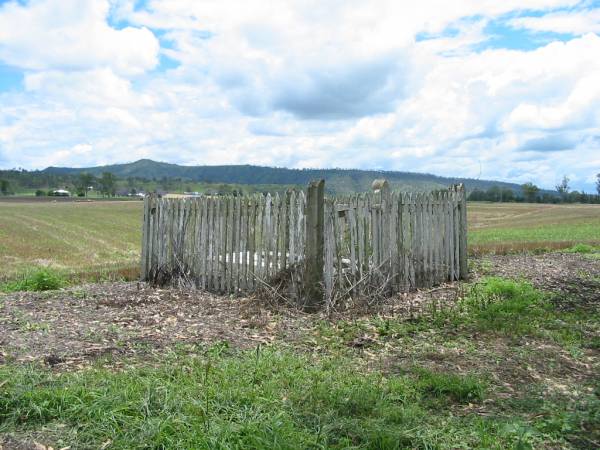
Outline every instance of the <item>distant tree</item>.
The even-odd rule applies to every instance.
[[[473,201],[480,201],[485,200],[485,192],[477,188],[475,188],[469,195],[468,200]]]
[[[502,199],[501,189],[496,185],[492,185],[486,192],[486,199],[489,201],[496,202],[500,202]]]
[[[515,195],[513,190],[509,188],[503,188],[501,192],[501,201],[504,202],[514,202],[515,200]]]
[[[530,182],[529,182],[527,183],[526,183],[521,186],[524,198],[526,202],[535,202],[537,198],[538,194],[540,190],[537,186]]]
[[[570,189],[569,184],[569,178],[565,175],[564,174],[562,181],[558,184],[556,185],[556,189],[557,191],[560,195],[563,200],[566,198],[568,193]]]
[[[8,180],[2,179],[0,181],[0,193],[3,195],[8,195],[12,193],[10,183]]]
[[[116,177],[112,173],[108,172],[103,172],[101,177],[99,181],[101,193],[106,196],[114,196],[116,192]]]
[[[599,172],[596,176],[597,179],[596,184],[596,189],[599,196],[600,194],[600,174]]]
[[[78,196],[83,196],[84,194],[87,198],[87,193],[90,186],[92,186],[94,181],[94,177],[90,174],[85,172],[79,174],[75,184]]]

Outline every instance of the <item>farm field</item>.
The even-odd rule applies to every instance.
[[[469,246],[471,254],[508,253],[519,251],[565,249],[577,243],[600,244],[600,205],[590,205],[568,204],[561,205],[543,204],[496,203],[470,202],[468,206],[469,234]]]
[[[68,273],[70,277],[95,279],[115,275],[129,279],[137,277],[141,237],[141,218],[143,207],[142,201],[52,202],[45,201],[0,201],[0,281],[10,279],[35,267],[48,266]],[[473,202],[468,204],[469,236],[469,247],[472,254],[501,254],[532,250],[536,251],[568,248],[578,243],[600,245],[600,205],[572,205],[512,204]]]
[[[143,202],[138,201],[56,202],[47,201],[25,202],[4,201],[0,204],[0,280],[7,279],[36,267],[50,266],[55,269],[73,274],[99,274],[134,271],[138,259],[141,236],[140,227]]]

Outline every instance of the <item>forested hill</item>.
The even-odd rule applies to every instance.
[[[51,167],[44,169],[43,173],[59,175],[69,175],[85,172],[98,177],[104,172],[110,172],[121,178],[131,177],[157,180],[179,178],[183,180],[200,181],[209,183],[258,184],[306,185],[311,180],[326,179],[326,188],[329,192],[340,193],[360,192],[369,190],[373,180],[377,178],[386,178],[394,189],[406,191],[411,190],[429,190],[445,187],[454,183],[464,183],[469,191],[476,188],[485,190],[494,185],[520,192],[520,185],[488,180],[441,177],[429,174],[406,172],[364,170],[352,169],[293,169],[243,165],[207,166],[184,166],[143,159],[132,163],[83,168]]]

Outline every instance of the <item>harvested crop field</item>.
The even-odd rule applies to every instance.
[[[42,202],[31,202],[1,201],[0,206],[0,264],[2,268],[0,280],[12,278],[35,267],[49,266],[54,269],[72,274],[83,274],[93,272],[137,272],[141,238],[141,218],[143,203],[138,201]]]
[[[128,448],[132,441],[140,448],[206,448],[221,447],[280,448],[299,443],[331,448],[370,448],[384,435],[389,443],[379,448],[443,448],[516,448],[595,448],[600,441],[600,384],[600,261],[590,255],[552,253],[540,255],[492,256],[472,260],[472,281],[401,295],[376,306],[355,305],[344,310],[308,315],[285,304],[267,304],[259,299],[221,297],[193,290],[155,289],[135,282],[94,284],[43,293],[16,293],[0,296],[0,441],[8,448],[35,448],[35,442],[59,448]],[[150,407],[151,395],[163,399]]]
[[[600,205],[562,204],[557,205],[551,204],[495,203],[471,202],[468,206],[469,234],[469,249],[472,254],[502,254],[526,251],[552,250],[568,248],[578,243],[600,245]]]

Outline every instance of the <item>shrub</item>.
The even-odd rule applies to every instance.
[[[48,194],[44,191],[39,189],[37,191],[36,189],[35,196],[38,197],[46,196]]]

